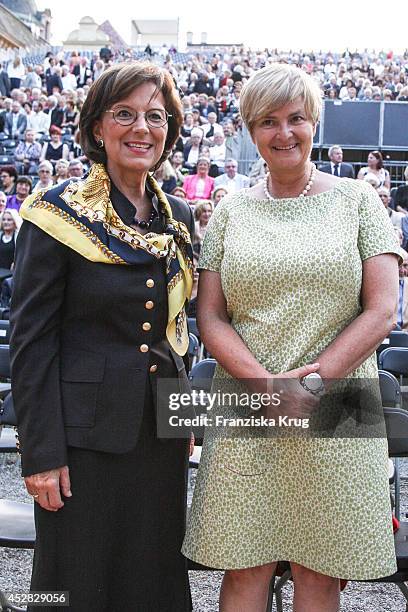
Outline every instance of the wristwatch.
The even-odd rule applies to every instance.
[[[300,378],[300,383],[304,389],[314,395],[319,397],[323,396],[325,392],[325,388],[324,383],[320,375],[316,371],[315,373],[311,373],[301,379]]]

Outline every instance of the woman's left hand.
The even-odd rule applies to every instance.
[[[194,451],[195,438],[193,433],[191,433],[189,447],[189,456],[191,457]]]

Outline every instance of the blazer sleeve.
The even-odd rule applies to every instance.
[[[26,476],[67,465],[67,459],[60,386],[60,322],[62,317],[68,258],[67,248],[28,221],[24,221],[19,233],[17,241],[10,316],[11,330],[10,342],[12,391],[18,425],[22,458],[22,475]]]
[[[185,190],[187,199],[193,199],[193,198],[195,194],[195,190],[193,180],[193,175],[190,175],[185,178],[185,180],[183,184],[183,189]]]
[[[18,130],[22,135],[25,131],[27,126],[27,118],[26,116],[22,116],[20,122],[19,122],[20,124],[18,128]]]

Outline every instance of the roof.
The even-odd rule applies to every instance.
[[[9,41],[12,46],[23,48],[29,48],[34,47],[40,44],[48,44],[44,39],[34,37],[29,27],[27,26],[9,10],[0,1],[0,36]]]
[[[123,39],[107,19],[99,27],[99,29],[109,36],[111,42],[114,47],[120,49],[125,48],[128,46]]]
[[[26,15],[31,17],[35,17],[38,10],[36,5],[35,0],[1,0],[0,4],[6,7],[10,11],[16,14]]]
[[[141,20],[132,20],[132,24],[136,29],[139,34],[168,34],[178,34],[179,28],[179,23],[178,19],[164,20],[157,19],[147,20]]]

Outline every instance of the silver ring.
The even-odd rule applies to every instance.
[[[39,494],[32,494],[32,497],[35,499],[39,497]]]

